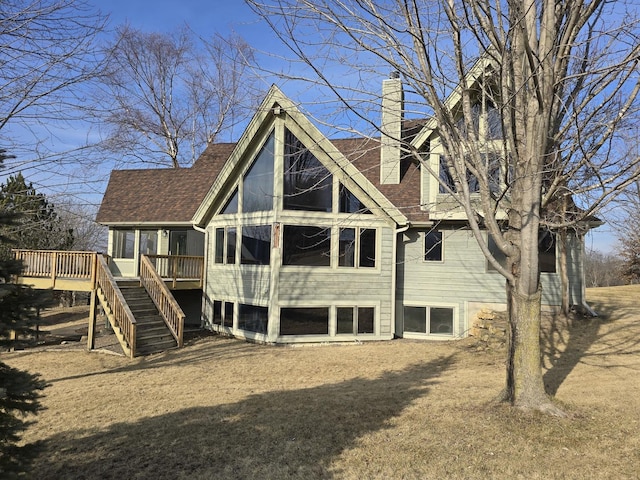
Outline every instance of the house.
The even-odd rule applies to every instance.
[[[203,255],[205,262],[202,290],[187,301],[197,303],[200,324],[207,329],[259,342],[278,343],[390,340],[395,337],[438,339],[465,337],[478,310],[485,307],[505,308],[505,281],[486,261],[462,214],[426,170],[402,155],[397,140],[401,136],[419,149],[429,146],[427,161],[436,172],[440,166],[441,153],[435,127],[428,121],[402,119],[403,92],[399,77],[383,81],[383,139],[357,138],[330,140],[277,88],[273,85],[237,144],[211,144],[191,168],[172,170],[129,170],[113,172],[96,220],[109,227],[109,253],[114,276],[136,277],[141,254]],[[561,302],[554,235],[541,236],[543,304],[554,308]],[[575,234],[570,240],[568,260],[571,303],[584,304],[583,238]]]

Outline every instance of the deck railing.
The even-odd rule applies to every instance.
[[[17,249],[13,250],[15,259],[22,261],[23,266],[22,277],[50,278],[54,284],[57,278],[79,280],[89,280],[92,284],[95,280],[97,252],[75,251],[30,250]]]
[[[134,358],[136,349],[136,321],[119,288],[103,256],[99,256],[97,261],[96,284],[106,299],[114,322],[114,327],[118,327],[126,343],[129,350],[129,357]]]
[[[185,315],[158,272],[155,268],[150,256],[142,255],[140,265],[140,281],[156,305],[162,317],[176,339],[180,349],[183,345],[183,335]],[[155,256],[157,261],[161,256]],[[196,277],[186,277],[189,278],[198,278]]]
[[[200,281],[200,287],[202,287],[204,266],[204,257],[200,256],[174,255],[145,255],[149,260],[161,278],[172,280],[172,287],[175,288],[178,280],[185,279],[191,280],[196,279]]]

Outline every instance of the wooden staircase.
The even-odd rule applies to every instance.
[[[142,356],[167,350],[178,347],[178,343],[160,314],[155,304],[143,286],[131,286],[124,283],[118,283],[120,290],[136,321],[136,355]]]
[[[84,291],[90,292],[90,313],[87,346],[89,350],[94,348],[97,303],[101,305],[125,354],[131,358],[183,346],[183,338],[185,314],[167,286],[165,279],[158,272],[156,265],[167,276],[174,289],[180,284],[190,285],[194,282],[202,288],[204,257],[196,257],[157,255],[152,256],[142,255],[140,259],[140,278],[134,284],[123,282],[119,285],[110,270],[105,256],[94,252],[63,252],[48,250],[13,250],[14,258],[23,263],[23,272],[16,279],[17,283],[30,284],[33,288]]]

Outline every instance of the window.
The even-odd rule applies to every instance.
[[[215,300],[213,303],[213,324],[216,325],[222,325],[222,302],[220,301]]]
[[[441,183],[439,183],[439,193],[449,193],[445,186],[450,190],[454,192],[456,191],[454,181],[448,166],[447,161],[445,156],[441,155],[439,158],[439,178]]]
[[[113,237],[113,247],[112,254],[114,258],[133,259],[134,257],[135,233],[133,230],[114,230]]]
[[[221,212],[221,214],[234,214],[238,212],[238,192],[237,187],[234,192],[230,198],[227,203],[223,208]]]
[[[337,315],[337,319],[336,334],[373,334],[374,330],[375,308],[371,307],[337,307],[336,311]]]
[[[233,327],[233,316],[234,302],[226,302],[215,300],[213,303],[213,316],[212,321],[214,325],[226,327],[231,328]]]
[[[247,212],[268,211],[273,209],[273,182],[274,160],[274,135],[272,133],[267,140],[250,168],[245,175],[243,181],[243,193],[242,212]]]
[[[224,302],[224,309],[223,326],[226,327],[232,328],[233,326],[234,303],[230,302]]]
[[[500,192],[501,180],[500,176],[502,159],[501,156],[494,152],[481,154],[481,157],[484,163],[484,167],[487,171],[489,186],[490,191],[495,194]],[[457,191],[455,186],[454,179],[448,166],[446,157],[441,155],[439,162],[439,179],[453,192]],[[466,170],[466,180],[470,193],[478,193],[480,190],[480,185],[477,177],[468,170]],[[439,193],[443,194],[448,192],[444,185],[439,183]]]
[[[331,230],[328,228],[309,226],[299,226],[285,225],[283,232],[283,265],[316,266],[330,266],[331,240]]]
[[[307,307],[305,308],[281,308],[280,315],[280,335],[328,335],[329,331],[329,307]]]
[[[424,257],[425,261],[442,261],[443,257],[443,236],[441,231],[435,230],[431,230],[425,233],[425,255]]]
[[[267,334],[268,314],[268,308],[264,307],[244,304],[239,304],[238,321],[238,328],[246,331],[264,334]]]
[[[237,238],[236,231],[236,227],[227,227],[226,232],[226,263],[232,265],[236,263],[236,236]]]
[[[326,168],[289,130],[285,129],[283,200],[284,209],[327,212],[332,212],[332,176]]]
[[[140,230],[139,254],[152,255],[157,254],[157,246],[158,234],[157,230]]]
[[[215,233],[215,249],[214,262],[217,264],[236,264],[236,228],[232,227],[220,228],[216,228]]]
[[[362,203],[360,201],[351,191],[347,189],[344,185],[340,184],[339,189],[339,213],[350,213],[371,214],[371,211]]]
[[[224,263],[224,255],[225,233],[225,228],[215,228],[215,248],[214,263],[219,264]]]
[[[360,244],[359,267],[375,267],[376,245],[376,229],[360,229]]]
[[[271,238],[271,225],[251,226],[244,225],[242,228],[241,264],[264,265],[270,265]]]
[[[555,233],[548,231],[540,231],[538,238],[539,269],[541,273],[556,273],[556,242]],[[492,237],[488,234],[488,246],[489,250],[496,260],[504,267],[506,266],[506,255],[499,250]],[[487,269],[490,271],[495,271],[495,268],[487,261]]]
[[[453,335],[453,322],[454,312],[453,308],[437,307],[430,307],[404,306],[404,332],[411,333],[425,333],[437,335]]]
[[[556,273],[556,243],[555,234],[547,230],[539,233],[538,245],[539,257],[539,267],[541,273]]]
[[[339,234],[339,240],[338,265],[346,267],[375,267],[376,255],[376,230],[363,228],[341,228]],[[356,238],[356,231],[358,235]],[[356,265],[356,258],[358,262]]]

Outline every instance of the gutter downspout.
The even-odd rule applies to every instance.
[[[209,249],[209,238],[208,232],[206,228],[203,229],[195,224],[192,224],[194,230],[203,233],[205,237],[204,250],[203,271],[202,286],[203,298],[201,306],[201,317],[200,328],[205,328],[204,315],[205,301],[204,303],[205,290],[207,283],[207,276],[208,272],[207,265]]]
[[[393,327],[393,335],[398,337],[396,330],[396,311],[397,307],[396,303],[397,293],[396,289],[397,281],[397,271],[398,265],[397,250],[397,246],[399,234],[403,233],[411,227],[411,223],[407,223],[406,225],[398,228],[394,229],[393,246],[393,253],[394,269],[392,278],[391,297],[392,306],[391,313],[391,319]]]

